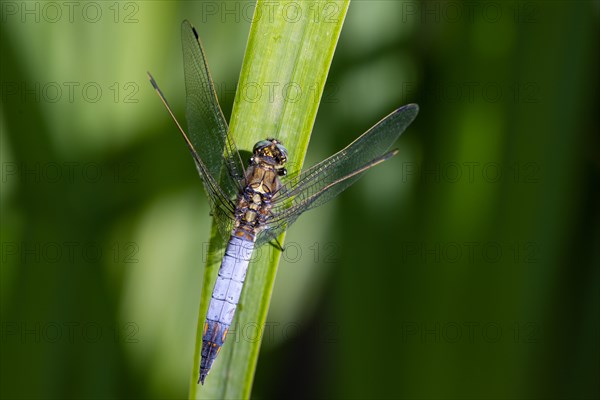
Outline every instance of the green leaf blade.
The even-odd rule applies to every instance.
[[[284,1],[280,2],[258,1],[243,64],[230,123],[230,131],[240,150],[250,150],[257,141],[273,136],[284,143],[289,153],[288,169],[292,171],[301,169],[333,55],[350,0],[304,2]],[[200,305],[193,370],[191,375],[189,397],[193,399],[224,398],[249,398],[261,342],[260,337],[249,336],[247,332],[255,332],[260,335],[265,323],[281,253],[272,246],[264,246],[256,250],[250,265],[236,314],[226,341],[203,387],[197,384],[204,320],[222,257],[224,244],[218,233],[218,229],[213,225]],[[278,239],[283,242],[284,234]]]

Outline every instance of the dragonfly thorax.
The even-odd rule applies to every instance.
[[[254,166],[259,165],[263,168],[271,168],[275,170],[279,176],[284,176],[287,172],[284,166],[287,161],[287,149],[276,139],[271,138],[269,139],[263,140],[256,143],[253,149],[253,155],[250,160],[250,166]]]
[[[279,177],[287,174],[284,166],[287,161],[287,150],[276,138],[259,141],[253,148],[253,153],[242,184],[243,188],[238,197],[235,213],[236,218],[233,235],[245,240],[254,241],[258,233],[267,228],[268,220],[271,215],[271,200],[281,187]]]

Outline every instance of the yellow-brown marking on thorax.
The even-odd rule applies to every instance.
[[[257,143],[243,182],[243,191],[238,198],[237,210],[238,216],[233,234],[238,237],[253,240],[256,234],[266,227],[265,220],[269,216],[271,207],[270,202],[272,197],[281,187],[279,176],[285,175],[284,165],[287,160],[287,153],[284,147],[276,139],[269,139]]]

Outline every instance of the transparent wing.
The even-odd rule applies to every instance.
[[[184,69],[186,92],[186,117],[188,124],[188,133],[185,132],[175,117],[162,92],[150,74],[150,81],[182,134],[191,153],[202,180],[211,205],[212,215],[216,220],[222,235],[228,237],[233,226],[235,206],[233,200],[239,192],[244,173],[243,163],[233,141],[228,134],[228,127],[218,102],[204,53],[196,31],[188,21],[183,21],[182,26],[182,44],[184,59]]]
[[[205,166],[208,174],[217,182],[229,199],[233,198],[241,191],[240,183],[244,176],[244,168],[238,151],[232,139],[228,134],[228,126],[218,102],[204,52],[197,33],[188,20],[182,22],[182,40],[185,82],[186,90],[186,117],[188,124],[189,139],[193,148]],[[206,187],[206,181],[202,175]]]
[[[417,104],[409,104],[394,111],[342,150],[299,175],[296,179],[292,179],[283,185],[273,199],[271,212],[272,216],[268,222],[268,228],[263,231],[256,242],[261,245],[277,236],[297,219],[299,215],[332,199],[359,179],[365,171],[395,155],[398,150],[388,151],[391,146],[415,118],[419,110]]]
[[[151,83],[182,135],[189,149],[204,183],[205,188],[208,195],[212,212],[218,222],[219,230],[226,238],[231,231],[233,224],[235,205],[228,196],[220,187],[212,176],[194,148],[188,136],[180,125],[160,88],[150,73],[148,73],[149,78]]]

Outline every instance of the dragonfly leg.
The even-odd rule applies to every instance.
[[[277,249],[282,252],[286,250],[285,249],[281,243],[279,241],[277,237],[273,236],[272,239],[273,240],[269,242],[271,245]]]

